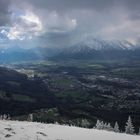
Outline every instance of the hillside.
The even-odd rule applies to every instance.
[[[140,68],[140,62],[126,63],[119,62],[117,63],[95,63],[88,61],[84,63],[79,61],[78,62],[74,61],[70,62],[67,61],[66,63],[59,63],[54,66],[55,62],[45,62],[33,64],[25,63],[27,64],[19,64],[12,68],[17,70],[20,72],[6,68],[0,68],[0,109],[0,114],[10,114],[14,118],[16,117],[21,120],[26,120],[29,113],[34,113],[35,117],[35,121],[47,122],[48,123],[58,122],[64,124],[73,124],[77,126],[81,126],[81,122],[83,118],[88,120],[90,124],[89,128],[95,126],[96,120],[99,119],[105,122],[110,122],[114,126],[115,121],[118,121],[121,131],[124,131],[124,127],[127,119],[129,115],[131,115],[135,128],[136,134],[140,126]],[[35,75],[31,78],[28,78],[29,75]]]
[[[115,140],[139,140],[140,138],[140,136],[136,136],[123,134],[111,132],[104,131],[92,129],[86,129],[82,128],[65,126],[50,124],[45,124],[28,122],[10,121],[0,121],[0,139],[5,140],[28,140],[112,140],[112,138]]]
[[[18,73],[17,71],[7,68],[0,67],[0,112],[1,114],[6,113],[10,113],[11,115],[20,114],[25,114],[29,112],[34,109],[41,108],[44,106],[42,105],[45,104],[44,107],[49,106],[51,100],[51,105],[53,104],[52,101],[52,95],[49,95],[47,89],[43,84],[43,82],[38,79],[34,80],[29,79],[25,74]],[[39,103],[40,101],[41,99],[41,103]]]

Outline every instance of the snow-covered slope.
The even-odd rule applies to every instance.
[[[117,133],[104,131],[92,129],[86,129],[82,128],[65,126],[49,124],[45,124],[28,122],[10,121],[0,121],[0,140],[140,140],[140,136],[135,136]]]
[[[93,38],[88,38],[86,39],[81,41],[76,44],[69,47],[67,47],[61,50],[60,53],[56,54],[53,58],[62,60],[61,59],[63,60],[68,58],[73,59],[84,59],[101,60],[138,60],[140,59],[140,47],[129,42],[125,40],[122,41],[118,40],[105,40]]]
[[[132,49],[132,50],[137,48],[138,47],[133,44],[125,40],[120,41],[118,40],[106,40],[100,39],[89,37],[82,41],[77,44],[78,46],[78,44],[81,45],[87,46],[93,49],[98,50],[105,49],[103,50],[110,49],[121,49],[125,50],[125,49],[127,50]]]
[[[101,50],[111,50],[109,49],[113,50],[111,49],[122,50],[133,50],[137,48],[138,47],[129,42],[125,40],[124,41],[114,40],[109,41],[100,39],[92,38],[88,38],[74,45],[75,50],[76,49],[75,51],[81,51],[80,49],[86,48],[86,49]]]

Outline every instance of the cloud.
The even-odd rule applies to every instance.
[[[85,9],[84,10],[90,9],[91,10],[101,11],[99,12],[109,10],[115,7],[122,6],[130,10],[131,11],[140,11],[139,4],[140,6],[140,1],[138,0],[120,0],[122,1],[116,0],[38,0],[40,1],[34,0],[25,0],[27,1],[33,6],[35,6],[37,8],[42,9],[42,8],[50,10],[63,11],[74,10],[76,9],[81,10]]]
[[[4,35],[6,39],[18,41],[16,40],[20,40],[22,42],[29,40],[35,42],[35,39],[40,45],[53,46],[67,46],[75,43],[89,36],[98,37],[105,39],[130,40],[129,41],[137,42],[137,40],[140,40],[140,31],[139,27],[140,21],[140,0],[120,0],[122,1],[116,0],[23,0],[0,0],[1,7],[0,12],[4,16],[0,16],[1,20],[0,21],[0,26],[3,28],[0,28],[1,33],[0,34]],[[30,43],[33,45],[35,43]],[[2,13],[7,13],[3,14]]]
[[[57,33],[55,34],[61,33],[59,34],[69,32],[75,29],[77,25],[77,23],[76,19],[73,19],[67,16],[62,15],[64,16],[62,16],[57,13],[58,12],[52,11],[54,12],[51,12],[48,14],[45,22],[45,26],[48,33]]]
[[[64,11],[75,9],[95,9],[100,10],[105,9],[111,6],[112,5],[114,5],[115,1],[113,0],[104,0],[106,1],[102,0],[44,0],[46,1],[42,0],[40,1],[29,0],[30,3],[36,7],[41,8],[52,10],[62,11],[66,10]]]
[[[10,16],[11,14],[9,10],[10,0],[0,0],[0,26],[3,26],[9,24],[10,20]]]
[[[21,16],[14,17],[14,21],[12,25],[11,25],[7,31],[4,28],[1,32],[1,34],[5,34],[10,40],[18,40],[31,39],[35,36],[38,36],[42,33],[43,29],[42,24],[37,16],[30,12],[27,12],[23,15],[19,15]]]

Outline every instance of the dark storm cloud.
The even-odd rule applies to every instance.
[[[105,13],[107,14],[104,16],[107,16],[108,12],[112,13],[112,12],[117,9],[119,10],[113,15],[116,16],[115,14],[121,14],[122,11],[118,11],[120,10],[120,8],[125,9],[125,13],[126,11],[128,15],[127,15],[130,20],[135,20],[140,19],[140,0],[28,0],[28,2],[29,2],[38,9],[38,8],[45,9],[52,11],[54,10],[58,12],[60,12],[60,14],[69,14],[68,12],[75,10],[79,10],[80,11],[85,10],[89,10],[93,12],[94,11],[100,12],[100,14]],[[74,13],[73,16],[74,14],[76,15],[78,13]],[[80,12],[79,14],[81,14]]]
[[[9,11],[10,1],[11,0],[0,0],[0,26],[3,26],[9,23],[10,22],[10,18],[11,12]]]
[[[65,10],[82,9],[89,9],[100,10],[104,10],[108,9],[113,8],[113,7],[118,5],[123,6],[130,9],[130,10],[139,11],[140,11],[140,0],[28,0],[30,3],[39,8],[39,7],[42,8],[53,10]]]
[[[140,1],[138,0],[122,0],[122,2],[125,6],[126,3],[126,6],[130,9],[128,10],[140,11]]]
[[[114,5],[116,1],[114,0],[45,0],[47,1],[43,0],[39,0],[41,1],[35,0],[37,1],[33,0],[29,0],[31,3],[38,7],[45,8],[52,10],[65,10],[80,9],[88,9],[93,8],[99,10],[110,7],[110,5]]]
[[[71,11],[74,10],[95,10],[101,12],[105,10],[108,11],[110,11],[116,7],[121,7],[121,6],[129,10],[127,11],[130,12],[130,16],[133,20],[133,15],[135,19],[136,18],[139,18],[140,14],[140,0],[24,0],[0,0],[0,25],[4,24],[7,22],[9,22],[9,18],[10,14],[9,9],[10,4],[16,5],[15,6],[14,8],[18,8],[23,6],[24,9],[28,8],[30,9],[32,5],[36,10],[40,9],[44,9],[54,11],[62,11],[67,13],[67,10]],[[27,5],[30,4],[31,6]],[[11,3],[9,2],[11,1]]]
[[[22,35],[22,39],[30,37],[33,39],[34,35],[36,35],[34,41],[37,37],[39,42],[44,42],[44,44],[51,44],[51,46],[64,46],[70,44],[74,44],[77,40],[77,42],[90,35],[96,37],[100,37],[110,39],[126,39],[134,42],[140,38],[140,31],[139,27],[140,23],[140,0],[11,0],[11,4],[9,0],[0,0],[0,26],[5,25],[10,22],[10,18],[13,18],[11,25],[9,28],[10,32],[3,30],[3,33],[9,37],[9,39],[19,39]],[[12,11],[9,14],[9,8]]]

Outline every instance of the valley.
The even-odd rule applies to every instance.
[[[0,140],[77,140],[119,140],[135,140],[139,139],[140,131],[140,27],[140,0],[124,0],[120,1],[116,0],[0,0],[0,93]]]
[[[13,101],[13,99],[15,104],[14,108],[19,104],[20,111],[16,107],[16,112],[12,111],[13,117],[19,116],[19,119],[25,119],[24,114],[25,116],[32,112],[33,112],[35,121],[54,122],[64,123],[69,124],[73,124],[79,126],[82,119],[87,119],[90,123],[89,127],[93,127],[95,124],[97,119],[104,120],[105,122],[109,122],[113,124],[117,120],[122,130],[124,130],[124,125],[127,119],[128,115],[132,116],[134,125],[136,126],[136,132],[140,125],[140,83],[140,61],[125,61],[121,62],[115,61],[94,61],[70,60],[68,61],[43,61],[31,63],[23,63],[11,65],[7,66],[27,77],[19,82],[20,81],[8,82],[9,86],[14,87],[15,94],[11,93],[13,98],[7,96],[7,93],[3,95],[4,89],[0,96],[1,100],[5,100],[7,102],[9,98]],[[16,90],[20,87],[23,90]]]

